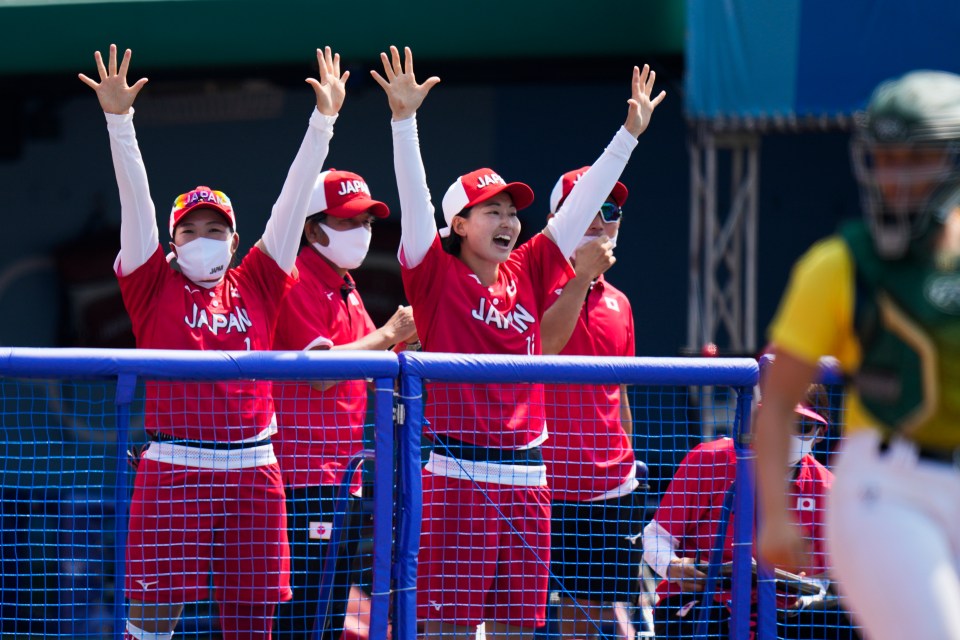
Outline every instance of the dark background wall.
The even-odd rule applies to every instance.
[[[458,174],[490,165],[508,179],[528,182],[538,197],[521,216],[526,236],[542,227],[552,186],[561,172],[593,162],[624,119],[631,65],[651,62],[668,94],[621,179],[631,189],[615,265],[608,276],[634,300],[638,354],[674,355],[686,342],[689,205],[688,130],[682,109],[683,51],[640,38],[622,48],[567,56],[562,47],[538,30],[539,47],[557,46],[548,56],[501,47],[496,55],[485,56],[468,42],[460,51],[452,41],[418,58],[418,75],[443,78],[418,115],[429,186],[437,203]],[[1,75],[0,189],[5,233],[0,234],[0,344],[34,346],[118,346],[131,344],[128,323],[116,295],[111,266],[119,246],[119,205],[103,117],[93,93],[75,78],[78,71],[93,75],[92,49],[109,45],[105,37],[69,61],[47,62],[51,68]],[[168,208],[176,195],[201,183],[222,189],[234,200],[243,250],[258,238],[306,127],[314,96],[302,79],[315,73],[312,48],[302,45],[302,63],[285,60],[246,66],[224,64],[164,66],[148,40],[142,61],[135,39],[118,44],[135,49],[131,77],[151,77],[137,104],[136,126],[165,243]],[[856,214],[856,197],[842,132],[766,135],[761,152],[760,235],[758,316],[761,333],[773,313],[791,262],[816,238],[830,232],[841,216]],[[384,320],[402,299],[396,262],[399,210],[393,174],[388,108],[381,90],[368,78],[376,53],[358,52],[344,60],[352,69],[346,104],[337,123],[327,165],[357,171],[367,179],[375,196],[389,204],[394,214],[375,228],[373,252],[356,276],[375,320]],[[619,25],[610,27],[611,41],[624,45]],[[503,33],[493,29],[489,37],[499,43]]]

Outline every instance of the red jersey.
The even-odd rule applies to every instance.
[[[487,288],[464,262],[444,251],[437,236],[421,263],[408,269],[401,258],[404,287],[413,310],[419,337],[425,351],[457,353],[541,355],[540,321],[548,303],[549,294],[564,274],[574,275],[571,267],[554,242],[542,234],[538,234],[513,251],[507,261],[500,265],[497,281]],[[543,384],[491,384],[431,383],[428,389],[429,400],[426,406],[426,416],[435,431],[466,442],[490,448],[518,449],[538,441],[544,432]]]
[[[275,382],[274,393],[279,428],[274,444],[286,487],[302,487],[337,483],[350,457],[362,448],[363,429],[367,408],[367,389],[365,380],[339,381],[324,391],[318,391],[306,382]],[[311,246],[301,248],[296,264],[301,279],[283,302],[273,346],[278,350],[305,350],[318,345],[332,346],[352,343],[377,329],[368,314],[349,274],[342,278]]]
[[[123,274],[121,264],[117,273],[124,304],[130,316],[138,348],[202,351],[268,350],[272,348],[273,335],[280,303],[296,280],[257,248],[253,247],[237,268],[230,269],[222,281],[210,290],[196,285],[168,265],[160,245],[147,262],[128,274]],[[146,387],[145,428],[181,439],[226,442],[256,438],[274,423],[274,412],[270,381],[164,382],[147,380]]]
[[[736,475],[736,455],[732,438],[724,438],[698,445],[688,453],[681,463],[661,501],[653,519],[677,540],[676,552],[679,557],[699,558],[700,563],[707,563],[714,538],[720,522],[724,497]],[[792,516],[800,525],[804,536],[811,541],[813,566],[803,569],[810,577],[826,572],[828,564],[826,560],[824,523],[827,495],[833,482],[833,474],[809,454],[802,458],[794,478],[789,486],[788,502]],[[736,514],[732,513],[728,524],[721,562],[731,562],[733,558],[733,536]],[[663,596],[679,592],[676,584],[663,579],[657,591]],[[718,595],[718,600],[729,601],[729,591]]]
[[[542,448],[553,498],[559,501],[584,501],[595,499],[615,490],[635,476],[635,457],[632,443],[623,428],[620,416],[621,406],[620,385],[545,385],[545,405],[550,436]],[[607,356],[635,356],[634,326],[631,306],[625,295],[610,284],[601,275],[588,292],[572,335],[562,351],[562,355]],[[562,285],[550,293],[549,304],[556,302],[562,291]]]

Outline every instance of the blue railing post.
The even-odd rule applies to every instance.
[[[369,633],[371,638],[386,638],[388,627],[393,530],[395,464],[394,445],[394,408],[395,380],[391,378],[378,378],[375,382],[375,450],[377,455],[374,468],[373,525],[373,562],[371,592],[371,612]]]
[[[398,468],[398,493],[400,500],[397,506],[397,519],[395,619],[396,629],[393,637],[403,639],[416,638],[416,578],[422,510],[421,443],[423,407],[422,390],[422,378],[404,369],[404,354],[400,354],[400,405],[402,413],[400,417],[397,442]]]
[[[733,582],[732,587],[733,609],[731,613],[731,638],[748,639],[749,635],[752,598],[753,564],[753,545],[755,526],[755,454],[752,444],[753,440],[751,418],[753,391],[751,387],[739,387],[735,389],[737,396],[734,441],[737,459],[736,484],[734,510],[736,514],[733,543]]]
[[[128,503],[128,475],[127,452],[130,416],[130,406],[133,401],[138,377],[131,373],[120,373],[117,377],[117,383],[115,396],[117,441],[114,500],[115,507],[114,540],[114,556],[115,560],[113,617],[114,621],[113,636],[116,640],[122,640],[125,627],[125,563]]]

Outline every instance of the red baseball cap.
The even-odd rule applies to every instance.
[[[214,210],[221,214],[227,221],[232,229],[236,230],[236,223],[235,216],[230,199],[223,192],[212,189],[206,186],[199,186],[194,189],[178,196],[175,201],[171,210],[169,224],[169,232],[172,239],[175,228],[185,215],[196,209],[205,208]]]
[[[372,199],[368,185],[361,176],[352,172],[336,170],[332,168],[319,174],[308,206],[308,215],[321,213],[340,218],[351,218],[367,211],[379,218],[385,218],[390,214],[387,204]]]
[[[459,177],[448,189],[442,200],[442,208],[447,227],[440,230],[440,236],[445,237],[450,234],[450,227],[453,217],[467,208],[487,200],[504,191],[510,195],[517,210],[521,210],[529,206],[534,201],[534,193],[528,185],[518,182],[507,183],[501,176],[489,168],[482,168]]]
[[[829,421],[825,417],[818,413],[813,409],[799,402],[794,408],[794,413],[819,423],[825,426],[829,426]],[[757,402],[757,407],[763,407],[762,402]]]
[[[794,408],[795,413],[829,427],[828,420],[811,408],[799,403]]]
[[[551,193],[550,200],[550,213],[555,214],[580,178],[586,173],[590,166],[585,166],[581,168],[562,175],[555,185]],[[618,181],[615,185],[610,195],[616,204],[622,208],[628,196],[628,191],[625,185]]]

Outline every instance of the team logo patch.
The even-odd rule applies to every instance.
[[[328,522],[309,522],[309,539],[314,540],[329,540],[331,537],[332,527],[332,523]]]
[[[482,189],[492,185],[505,185],[506,183],[500,175],[495,173],[491,173],[478,176],[476,187],[478,189]]]
[[[619,312],[620,310],[618,302],[615,298],[604,296],[603,300],[608,308],[609,309],[614,311]]]
[[[960,274],[952,273],[953,274],[935,275],[928,278],[924,286],[924,294],[927,300],[935,307],[941,311],[953,315],[960,315]]]

